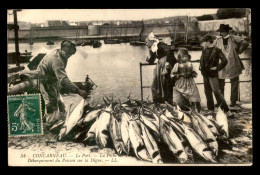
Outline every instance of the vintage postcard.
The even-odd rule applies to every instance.
[[[7,97],[8,141],[8,166],[15,166],[195,166],[251,166],[253,162],[252,131],[252,55],[251,32],[251,8],[187,9],[174,9],[167,9],[7,9],[8,93]]]

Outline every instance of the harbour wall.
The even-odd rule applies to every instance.
[[[85,26],[75,27],[69,26],[71,27],[44,27],[32,28],[29,30],[19,30],[18,34],[19,36],[19,40],[24,41],[28,41],[40,39],[44,40],[55,39],[67,39],[88,38],[94,38],[101,39],[113,37],[113,38],[130,37],[138,37],[142,29],[142,26],[136,26],[138,27],[132,26]],[[156,35],[172,35],[175,33],[184,35],[185,31],[185,25],[181,26],[169,25],[160,25],[162,26],[154,25],[146,25],[142,34],[142,36],[148,36],[152,31]],[[14,40],[14,31],[8,31],[8,40]],[[197,30],[195,26],[193,27],[189,27],[189,32],[196,32]]]
[[[34,27],[29,30],[19,30],[18,34],[21,41],[31,41],[55,39],[57,40],[62,39],[92,38],[99,39],[111,38],[132,37],[138,37],[142,29],[142,25],[103,25],[97,26],[93,25],[85,26],[77,26],[55,27]],[[220,24],[228,24],[232,27],[235,32],[240,33],[248,32],[247,23],[245,18],[240,18],[236,19],[215,20],[205,21],[201,21],[189,22],[188,34],[199,34],[211,32],[216,32]],[[145,37],[152,32],[158,36],[174,36],[176,32],[177,37],[181,35],[182,37],[186,31],[186,23],[156,24],[144,24],[144,30],[141,36]],[[8,40],[13,42],[14,38],[14,31],[7,31],[8,35]]]

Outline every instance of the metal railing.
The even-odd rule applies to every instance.
[[[142,67],[145,66],[149,66],[156,65],[156,63],[151,64],[147,63],[141,63],[140,61],[140,76],[141,92],[141,100],[143,100],[143,88],[151,88],[151,86],[143,86],[142,75]],[[240,86],[238,85],[239,86],[238,90],[239,88],[238,93],[238,100],[240,103]],[[239,81],[239,83],[251,82],[251,80],[245,80],[243,81]],[[191,60],[191,62],[199,63],[201,61],[199,60]],[[251,60],[251,58],[241,58],[241,61],[246,60]],[[203,83],[195,83],[198,85],[205,84]],[[228,82],[224,82],[227,83],[231,83],[230,81]]]

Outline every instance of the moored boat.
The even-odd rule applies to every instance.
[[[47,43],[47,45],[54,45],[54,42],[49,40]]]
[[[105,39],[104,42],[106,44],[119,44],[120,43],[118,39]]]
[[[146,45],[146,42],[140,41],[130,41],[130,45],[134,45],[137,46],[142,45]]]
[[[92,46],[94,47],[92,48],[97,48],[101,47],[102,43],[100,41],[96,40],[97,41],[94,41]]]

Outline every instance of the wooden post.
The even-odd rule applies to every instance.
[[[238,82],[238,102],[242,101],[240,99],[240,82]]]
[[[188,34],[188,30],[189,20],[189,16],[187,16],[186,30],[185,33],[185,44],[187,44]]]
[[[19,40],[18,35],[18,26],[19,28],[17,21],[17,10],[13,10],[14,20],[14,28],[15,40],[15,44],[16,60],[16,66],[20,67],[20,56],[19,47],[18,38]]]
[[[247,7],[246,12],[247,26],[247,30],[248,34],[247,32],[248,38],[249,39],[250,39],[250,35],[249,26],[249,9]]]
[[[142,63],[140,63],[140,77],[141,91],[141,99],[143,102],[143,92],[142,79]]]
[[[174,26],[175,24],[174,31],[174,44],[175,46],[176,36],[177,31],[176,27],[175,18],[174,20]]]

